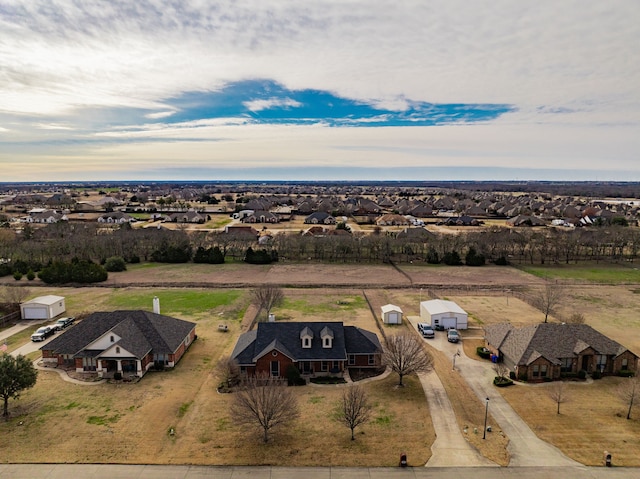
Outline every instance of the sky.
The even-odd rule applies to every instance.
[[[0,181],[235,180],[381,180],[522,180],[640,181],[640,1],[509,0],[325,0],[303,1],[267,0],[221,1],[193,0],[0,0]]]

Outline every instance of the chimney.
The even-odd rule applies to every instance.
[[[159,299],[156,295],[153,299],[153,312],[157,314],[160,314],[160,304]]]

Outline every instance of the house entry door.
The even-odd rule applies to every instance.
[[[309,374],[312,372],[311,369],[311,362],[309,361],[305,361],[303,362],[302,363],[302,370],[303,374]]]
[[[583,356],[582,359],[582,369],[586,371],[588,371],[589,361],[589,356]]]

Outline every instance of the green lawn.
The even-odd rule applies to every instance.
[[[178,290],[158,290],[153,292],[147,291],[115,290],[106,303],[108,308],[117,309],[147,310],[151,309],[153,296],[158,296],[163,314],[172,314],[188,316],[221,307],[228,307],[232,305],[244,294],[242,290],[202,290],[180,289]]]
[[[306,299],[293,299],[285,298],[285,299],[280,309],[297,311],[306,314],[317,314],[338,311],[350,311],[360,309],[366,307],[366,300],[361,296],[344,296],[335,301],[331,300],[326,302],[313,303]]]
[[[576,280],[597,283],[611,284],[634,283],[640,283],[640,263],[637,267],[630,265],[616,265],[608,264],[596,265],[592,264],[586,265],[519,265],[518,268],[526,272],[545,279],[570,280]]]

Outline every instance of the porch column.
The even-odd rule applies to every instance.
[[[115,360],[117,361],[117,371],[121,373],[122,373],[122,367],[121,360],[119,359]]]
[[[141,360],[136,360],[136,372],[138,376],[142,376],[142,365]]]
[[[99,377],[103,378],[103,373],[102,360],[98,358],[96,366],[96,371]]]

